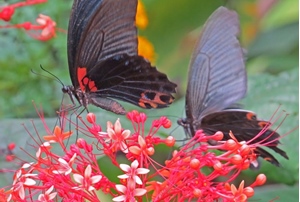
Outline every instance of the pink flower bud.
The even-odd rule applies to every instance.
[[[190,162],[190,167],[196,170],[199,169],[200,165],[200,161],[197,159],[192,159]]]
[[[86,117],[86,118],[89,123],[94,124],[96,120],[96,117],[94,113],[88,113]]]
[[[254,189],[251,187],[245,187],[243,191],[244,194],[249,198],[253,196],[254,194]]]
[[[168,136],[165,141],[166,145],[170,147],[173,147],[175,144],[175,138],[172,136]]]

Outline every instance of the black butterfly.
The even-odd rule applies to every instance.
[[[137,29],[135,25],[135,21],[137,6],[137,0],[75,0],[73,6],[69,23],[68,36],[68,56],[69,70],[73,86],[65,86],[62,91],[69,94],[74,104],[73,95],[86,110],[88,103],[119,114],[126,114],[125,110],[114,98],[128,102],[143,108],[161,108],[166,107],[173,102],[174,97],[170,94],[175,92],[176,84],[169,81],[166,75],[156,70],[145,58],[137,55]]]
[[[266,126],[271,123],[262,120],[258,120],[253,112],[235,108],[238,106],[235,103],[245,96],[247,89],[247,78],[245,66],[243,50],[240,45],[237,37],[239,33],[239,23],[238,16],[234,11],[230,11],[224,7],[220,7],[211,15],[205,24],[202,32],[191,59],[186,97],[186,119],[182,119],[178,121],[180,125],[183,125],[188,134],[194,137],[196,130],[202,129],[208,135],[212,135],[218,131],[224,132],[224,140],[230,139],[229,132],[231,130],[238,141],[247,141],[252,139]],[[263,143],[272,142],[268,147],[288,159],[287,153],[277,147],[279,143],[278,139],[279,134],[269,128],[258,138],[253,141]],[[272,154],[261,148],[256,148],[255,153],[276,166],[280,166],[279,162]]]

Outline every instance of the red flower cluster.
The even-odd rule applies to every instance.
[[[24,29],[27,31],[30,36],[38,40],[44,41],[48,40],[52,38],[56,35],[56,30],[57,30],[55,21],[54,21],[48,16],[41,14],[40,14],[38,18],[36,20],[37,24],[33,24],[30,22],[26,22],[18,24],[10,24],[0,25],[0,28],[13,28]],[[21,7],[34,5],[47,2],[47,0],[29,0],[21,2],[3,6],[0,6],[0,20],[6,21],[7,22],[11,21],[16,9]]]
[[[206,136],[200,129],[193,138],[184,146],[178,151],[174,151],[172,159],[168,160],[163,168],[158,171],[166,180],[162,183],[155,183],[152,189],[154,192],[152,197],[154,201],[190,201],[199,198],[203,201],[214,201],[222,198],[222,201],[245,201],[254,195],[253,187],[265,184],[266,178],[264,174],[258,175],[256,181],[251,185],[247,187],[244,187],[244,181],[241,182],[238,189],[232,184],[228,184],[232,181],[239,175],[241,171],[249,168],[251,161],[256,161],[256,156],[252,150],[255,149],[252,145],[249,145],[245,142],[237,142],[232,134],[232,139],[221,142],[223,135],[220,131],[212,136]],[[210,140],[219,141],[220,144],[216,146],[211,146],[205,143]],[[217,155],[210,150],[218,149],[224,151],[221,155]],[[216,179],[222,176],[226,177],[225,181],[220,182]],[[211,171],[202,172],[204,169]]]
[[[230,183],[238,176],[241,171],[249,168],[251,162],[256,161],[256,156],[252,151],[258,146],[245,142],[238,142],[232,133],[232,139],[221,141],[223,134],[219,132],[212,136],[206,136],[202,131],[198,131],[192,139],[180,149],[173,152],[172,158],[166,161],[164,165],[159,165],[152,157],[158,144],[163,144],[173,148],[176,140],[171,136],[164,139],[156,135],[160,127],[169,128],[172,124],[165,116],[153,121],[150,131],[146,133],[144,129],[147,117],[144,113],[133,111],[127,114],[127,118],[132,122],[133,132],[123,129],[119,119],[113,124],[107,121],[107,127],[105,132],[101,126],[97,124],[95,115],[90,112],[87,116],[87,123],[80,119],[85,127],[80,127],[78,132],[85,134],[67,149],[67,143],[73,132],[64,132],[63,128],[56,126],[54,132],[50,132],[45,122],[44,124],[49,134],[43,137],[45,141],[38,147],[33,162],[24,163],[15,173],[12,184],[0,190],[0,201],[56,201],[62,198],[66,201],[101,201],[98,195],[99,191],[111,196],[113,201],[141,201],[145,199],[155,201],[189,201],[193,200],[204,201],[214,201],[220,199],[224,201],[245,201],[254,195],[253,187],[265,184],[266,178],[264,174],[260,174],[252,185],[245,187],[243,180],[238,187]],[[108,157],[114,166],[125,174],[117,175],[119,182],[115,182],[102,172],[104,166],[98,163],[99,157]],[[122,153],[128,159],[129,165],[119,163],[117,159],[117,153]],[[211,146],[206,143],[210,140],[219,141],[219,145]],[[61,148],[62,154],[53,149],[57,144]],[[217,155],[212,150],[222,150],[222,154]],[[225,177],[223,181],[216,180],[220,176]],[[150,168],[154,168],[155,172],[150,172]],[[39,116],[44,120],[42,115]],[[64,121],[64,117],[60,117]]]

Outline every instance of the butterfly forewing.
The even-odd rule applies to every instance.
[[[191,117],[194,122],[200,122],[202,117],[209,113],[221,110],[236,102],[245,95],[247,87],[247,81],[244,60],[243,51],[236,36],[239,34],[239,21],[236,13],[223,7],[220,7],[212,14],[204,26],[201,36],[196,45],[190,64],[188,89],[186,96],[186,101],[187,117]]]
[[[137,0],[97,0],[75,0],[73,7],[69,26],[68,39],[68,58],[72,82],[75,88],[79,86],[77,75],[77,71],[72,70],[75,68],[82,67],[87,68],[87,71],[95,67],[97,63],[113,56],[121,54],[136,55],[137,53],[137,30],[135,24],[135,19],[137,4]]]

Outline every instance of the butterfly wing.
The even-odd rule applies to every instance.
[[[187,123],[185,127],[189,127],[192,136],[197,129],[203,129],[206,134],[212,135],[219,131],[224,132],[224,140],[231,138],[228,131],[232,131],[235,137],[239,141],[252,141],[252,143],[258,143],[266,146],[288,159],[287,153],[277,147],[279,143],[279,134],[269,128],[270,123],[256,118],[255,114],[246,110],[232,109],[238,105],[234,104],[246,94],[247,84],[247,80],[244,61],[243,51],[238,41],[237,36],[239,32],[239,23],[237,14],[223,7],[221,7],[213,13],[204,26],[202,33],[191,60],[189,75],[189,80],[186,98],[186,103]],[[276,158],[264,149],[257,147],[254,152],[268,161],[278,166],[280,165]]]
[[[239,22],[237,14],[233,11],[229,11],[226,7],[220,7],[211,15],[205,24],[200,38],[197,43],[191,60],[186,98],[186,113],[191,122],[200,122],[202,117],[210,113],[218,111],[228,107],[242,98],[243,98],[246,93],[247,85],[247,80],[244,61],[243,51],[236,36],[239,34]]]
[[[81,81],[86,82],[82,87],[87,86],[89,87],[90,95],[95,97],[105,97],[116,98],[139,106],[143,108],[162,108],[167,106],[173,102],[173,97],[170,92],[174,93],[176,85],[169,81],[166,75],[157,71],[155,67],[152,67],[150,63],[140,56],[129,56],[124,54],[105,60],[99,64],[89,72],[87,74]],[[97,68],[98,65],[102,68]]]
[[[82,91],[89,93],[90,103],[113,112],[124,114],[125,112],[121,105],[108,98],[115,98],[126,101],[144,108],[158,108],[165,107],[172,103],[174,98],[171,93],[175,92],[176,84],[170,82],[165,74],[159,72],[145,59],[137,55],[137,30],[135,24],[135,20],[137,5],[137,0],[104,0],[100,1],[92,0],[88,1],[78,0],[74,2],[70,21],[68,37],[69,37],[68,50],[70,73],[73,85],[76,89],[80,87]]]
[[[269,122],[262,120],[258,120],[253,112],[245,110],[226,110],[218,112],[212,113],[202,118],[201,129],[203,129],[206,134],[211,135],[215,134],[218,131],[222,131],[224,135],[223,141],[230,139],[229,132],[232,131],[233,135],[239,142],[244,141],[248,142],[252,144],[257,143],[264,145],[268,147],[288,160],[287,154],[282,150],[278,148],[280,135],[274,131],[269,128],[270,124]],[[268,152],[261,148],[257,147],[254,151],[256,154],[262,157],[273,164],[278,166],[280,165],[276,158]]]
[[[90,69],[94,68],[97,63],[113,56],[121,54],[136,55],[137,53],[137,30],[135,24],[135,19],[137,4],[137,0],[88,0],[75,0],[73,5],[69,24],[68,35],[68,57],[69,67],[72,83],[76,89],[79,85],[78,77],[76,69],[79,67],[83,67],[87,68],[87,73]]]

